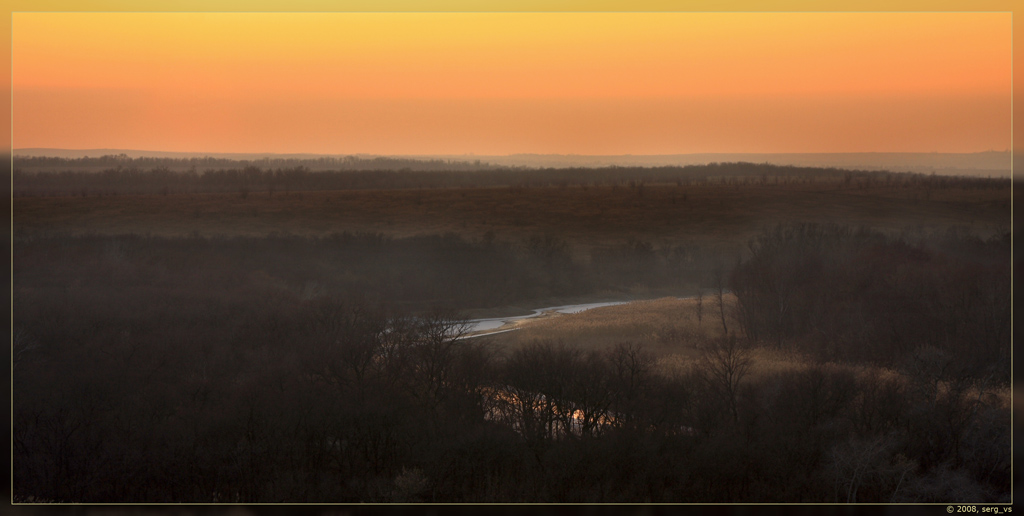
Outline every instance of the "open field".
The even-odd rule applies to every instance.
[[[697,317],[698,302],[694,299],[669,297],[645,301],[636,301],[614,306],[596,308],[575,314],[555,314],[519,321],[515,331],[479,337],[480,341],[507,354],[541,341],[556,342],[584,352],[609,353],[623,343],[637,345],[655,359],[656,369],[669,376],[684,374],[699,363],[703,349],[715,340],[725,337],[716,300],[707,294],[703,300],[701,322]],[[820,360],[795,350],[777,350],[766,347],[752,346],[746,351],[752,363],[744,378],[751,384],[769,380],[777,375],[801,372],[821,364]],[[875,374],[890,377],[901,373],[885,366],[832,364],[860,376]],[[724,297],[727,325],[732,333],[743,333],[735,316],[736,297],[727,293]],[[994,398],[1002,409],[1008,408],[1011,398],[1009,385],[1003,385],[985,392]]]
[[[634,342],[663,360],[677,355],[693,356],[697,345],[709,339],[722,336],[722,327],[716,303],[709,294],[703,299],[702,320],[698,324],[696,300],[666,297],[654,300],[632,302],[620,305],[596,308],[575,314],[559,314],[520,321],[516,331],[478,338],[506,350],[516,350],[536,340],[548,340],[570,344],[583,350],[605,352],[624,342]],[[734,296],[726,294],[727,313],[731,315]],[[736,328],[736,320],[727,314],[727,323]]]

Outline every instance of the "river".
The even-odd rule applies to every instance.
[[[534,310],[532,314],[520,316],[474,319],[467,321],[467,335],[461,338],[469,338],[511,331],[518,328],[511,326],[517,322],[541,316],[548,313],[569,314],[579,313],[590,309],[624,304],[631,301],[618,301],[616,302],[607,302],[567,305],[547,307]],[[505,329],[500,329],[507,325],[511,327]]]

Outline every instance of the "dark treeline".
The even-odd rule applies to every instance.
[[[303,298],[327,295],[370,300],[417,310],[441,306],[456,309],[486,308],[547,299],[596,294],[630,295],[635,289],[679,292],[699,282],[719,261],[714,253],[693,245],[659,246],[637,239],[593,250],[588,256],[577,256],[567,241],[556,236],[536,234],[518,243],[498,241],[491,231],[475,241],[453,234],[392,238],[379,233],[336,233],[321,238],[281,234],[262,237],[205,237],[197,235],[180,238],[132,235],[32,236],[15,239],[16,285],[32,286],[42,296],[58,294],[70,286],[95,293],[110,290],[112,296],[141,291],[187,292],[191,289],[233,291],[239,287],[276,289]]]
[[[758,237],[751,245],[751,257],[733,271],[731,286],[738,299],[737,315],[748,338],[776,347],[790,346],[826,360],[870,361],[882,365],[903,364],[924,353],[942,362],[944,379],[962,376],[1006,383],[1010,381],[1010,329],[1011,325],[1010,232],[984,240],[957,228],[926,238],[891,237],[872,231],[841,226],[810,225],[779,227]]]
[[[646,183],[688,185],[713,184],[772,185],[828,181],[844,188],[890,187],[913,188],[1005,188],[1010,180],[884,172],[852,171],[829,168],[811,168],[745,163],[715,163],[704,165],[657,167],[626,167],[538,169],[469,167],[452,167],[436,162],[436,168],[377,168],[373,166],[360,167],[360,159],[348,166],[322,170],[304,165],[274,168],[230,162],[231,168],[192,168],[182,171],[180,166],[148,167],[147,158],[126,161],[114,167],[93,171],[81,170],[79,160],[68,160],[67,168],[54,170],[23,166],[21,157],[15,160],[14,196],[39,196],[207,193],[288,193],[293,191],[475,187],[527,187],[607,185],[636,186]],[[57,160],[62,158],[27,158],[27,160]]]
[[[321,239],[280,236],[263,238],[38,237],[14,242],[13,484],[15,501],[111,502],[515,502],[884,502],[1009,501],[1010,486],[1009,405],[997,394],[1009,381],[1000,361],[1008,351],[1009,297],[993,283],[1009,284],[1008,239],[981,240],[965,232],[899,237],[838,227],[796,226],[766,232],[732,273],[710,274],[713,283],[730,276],[742,327],[723,338],[693,337],[701,357],[682,372],[658,368],[653,357],[629,342],[595,353],[544,340],[508,353],[481,339],[457,339],[465,328],[453,310],[537,296],[565,295],[652,281],[687,283],[708,277],[710,257],[672,263],[668,254],[638,241],[579,262],[558,238],[538,236],[516,246],[444,236],[392,240],[378,235],[339,235]],[[758,346],[803,350],[814,357],[808,367],[749,375]]]

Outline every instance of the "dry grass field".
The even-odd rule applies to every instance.
[[[695,356],[696,346],[708,339],[723,335],[717,307],[711,296],[704,297],[702,321],[698,324],[695,300],[669,297],[647,301],[638,301],[619,305],[596,308],[574,314],[559,314],[520,321],[519,330],[479,338],[486,339],[495,346],[513,350],[537,340],[545,339],[563,343],[589,351],[608,351],[621,342],[633,342],[659,357],[664,358],[676,355]],[[727,294],[727,323],[735,326],[735,322],[728,312],[735,298]]]
[[[621,343],[634,343],[655,357],[661,370],[668,374],[685,372],[700,356],[702,347],[713,339],[725,336],[715,296],[704,294],[701,321],[697,317],[697,301],[693,298],[680,298],[670,297],[597,308],[574,314],[556,314],[518,321],[518,330],[478,338],[506,352],[510,352],[540,340],[552,341],[589,351],[608,352]],[[754,363],[749,378],[757,379],[781,372],[803,369],[812,363],[811,359],[797,353],[778,351],[762,347],[749,349]],[[728,294],[724,296],[727,326],[732,333],[742,333],[733,314],[735,296]]]
[[[555,314],[519,321],[518,330],[480,337],[480,341],[497,348],[506,354],[539,341],[550,341],[586,351],[609,352],[621,343],[638,344],[655,358],[657,370],[668,376],[686,374],[700,359],[703,347],[713,340],[724,336],[717,304],[713,296],[706,294],[703,300],[702,320],[698,323],[696,299],[668,297],[653,300],[632,302],[620,305],[596,308],[575,314]],[[752,361],[745,378],[746,384],[762,384],[784,374],[801,372],[822,365],[821,361],[794,350],[780,350],[755,345],[745,351]],[[903,374],[891,368],[874,365],[827,363],[825,367],[846,371],[860,379],[874,374],[881,378],[894,378]],[[984,395],[990,398],[990,402],[1008,408],[1011,400],[1010,387],[985,390]],[[731,333],[742,335],[742,331],[732,314],[736,299],[732,294],[725,294],[726,323]]]

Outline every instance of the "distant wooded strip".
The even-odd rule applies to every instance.
[[[880,187],[933,188],[1002,188],[1009,185],[1009,178],[987,178],[787,166],[747,163],[713,163],[704,165],[652,167],[552,168],[533,169],[496,167],[485,164],[476,164],[384,159],[324,162],[335,167],[326,170],[318,160],[303,160],[302,165],[278,166],[298,160],[272,160],[252,162],[206,159],[179,160],[148,158],[109,160],[102,158],[16,158],[14,162],[13,196],[78,196],[134,194],[217,193],[281,192],[331,190],[507,187],[636,186],[646,184],[675,184],[681,186],[712,184],[768,185],[827,182],[854,188]]]

